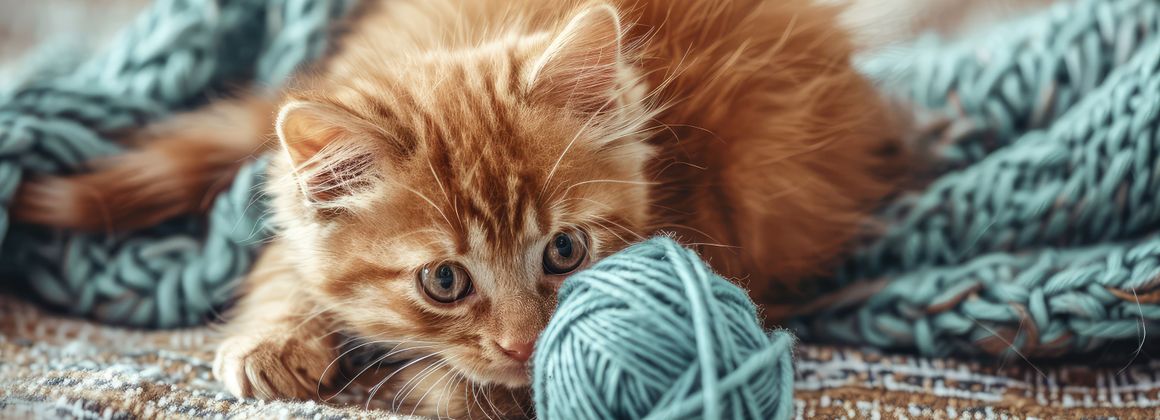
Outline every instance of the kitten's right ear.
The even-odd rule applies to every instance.
[[[593,3],[579,11],[532,64],[528,76],[528,90],[534,101],[551,103],[585,113],[605,111],[610,106],[617,88],[618,76],[622,63],[624,32],[618,11],[608,3]]]
[[[330,207],[342,207],[343,200],[369,187],[371,178],[375,176],[373,163],[380,157],[381,152],[370,139],[371,129],[335,107],[303,101],[294,101],[282,106],[276,122],[276,131],[285,155],[290,161],[294,175],[301,191],[308,202],[315,205]]]

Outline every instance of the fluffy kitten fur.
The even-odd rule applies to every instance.
[[[18,220],[86,229],[129,229],[204,207],[204,202],[261,143],[263,127],[273,127],[280,144],[269,187],[279,233],[247,280],[215,362],[214,372],[236,396],[316,398],[327,385],[338,385],[331,362],[338,357],[336,331],[342,330],[416,361],[384,382],[370,398],[393,398],[397,409],[435,415],[529,415],[522,390],[528,384],[527,355],[555,305],[555,291],[564,276],[544,274],[543,255],[555,233],[581,231],[588,242],[585,266],[647,235],[668,231],[700,251],[716,270],[747,286],[760,302],[771,287],[819,274],[859,229],[868,210],[892,189],[888,174],[896,170],[898,127],[873,88],[850,67],[852,43],[836,23],[837,10],[801,0],[623,0],[606,3],[523,0],[391,0],[365,9],[329,60],[285,90],[277,105],[258,97],[222,102],[211,112],[186,115],[151,131],[135,152],[99,164],[93,173],[67,178],[45,178],[25,184],[14,207]],[[470,274],[473,292],[455,303],[439,303],[425,295],[417,280],[420,271],[448,260]]]

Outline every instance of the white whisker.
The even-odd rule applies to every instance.
[[[436,210],[445,221],[450,229],[455,226],[450,220],[447,216],[442,209],[426,196],[418,191],[404,185],[398,184],[403,188],[413,193],[418,196]]]
[[[658,184],[657,182],[645,181],[619,180],[615,179],[596,179],[592,180],[581,181],[571,185],[565,189],[566,191],[582,185],[601,183],[610,183],[621,184],[640,185],[649,186]]]
[[[424,346],[409,347],[401,349],[398,349],[399,346],[410,343],[398,343],[392,349],[364,367],[342,387],[333,394],[335,395],[342,394],[350,385],[372,367],[376,366],[381,362],[393,356],[404,352],[435,347],[430,345]],[[388,343],[391,341],[376,341],[362,344],[343,353],[340,357],[336,357],[327,368],[328,369],[339,360],[339,358],[369,344],[377,344]]]
[[[598,111],[593,113],[585,123],[581,127],[565,147],[558,157],[549,171],[541,189],[540,196],[542,197],[545,189],[554,176],[565,156],[572,148],[585,131],[595,122],[596,118],[604,108],[603,105]],[[612,102],[611,98],[609,102]]]
[[[991,334],[991,336],[997,338],[1006,345],[1012,351],[1022,359],[1033,369],[1038,373],[1041,378],[1046,379],[1047,375],[1041,370],[1025,355],[1008,340],[989,327],[984,324],[977,319],[968,315],[967,316],[977,325],[978,325]]]
[[[473,399],[477,407],[479,407],[480,412],[486,416],[488,420],[492,420],[492,416],[487,412],[485,407],[483,406],[479,397],[479,392],[482,390],[479,384],[472,382],[472,393]]]
[[[451,205],[457,217],[457,220],[461,226],[462,224],[462,220],[459,214],[457,206],[452,201],[436,172],[430,160],[428,160],[428,166],[440,190],[444,197],[447,204]]]
[[[1131,359],[1126,363],[1124,367],[1117,371],[1117,375],[1121,374],[1130,367],[1139,356],[1143,350],[1147,335],[1147,331],[1145,318],[1140,300],[1135,288],[1133,287],[1131,290],[1135,299],[1140,317],[1140,328],[1142,332],[1139,344],[1135,350]]]
[[[442,363],[441,368],[447,368],[446,372],[430,386],[428,388],[413,405],[413,408],[410,415],[414,415],[418,407],[427,396],[435,389],[437,385],[450,375],[454,374],[454,369],[448,368],[448,362],[444,360]],[[438,412],[438,403],[436,403],[436,415]],[[448,384],[450,384],[451,380],[448,380]],[[404,400],[407,398],[404,395]]]
[[[445,350],[432,353],[413,360],[398,368],[375,385],[371,390],[366,403],[363,409],[369,409],[370,403],[381,387],[385,384],[395,375],[401,371],[404,370],[412,365],[428,358],[436,356],[440,354]]]
[[[415,388],[419,387],[428,376],[439,369],[446,361],[439,360],[424,367],[417,373],[413,375],[397,389],[391,403],[392,411],[399,411],[402,404],[406,402],[406,398]]]

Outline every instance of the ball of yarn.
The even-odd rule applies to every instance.
[[[783,331],[766,332],[759,324],[756,309],[744,290],[714,274],[693,252],[662,236],[631,247],[568,279],[560,290],[558,310],[537,343],[534,359],[534,392],[537,415],[545,419],[670,418],[786,418],[792,413],[792,335]]]

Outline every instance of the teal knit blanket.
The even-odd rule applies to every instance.
[[[0,206],[0,282],[26,282],[43,300],[72,312],[113,323],[138,326],[173,327],[202,323],[231,296],[238,279],[245,273],[261,243],[269,236],[261,222],[265,210],[257,193],[263,171],[261,161],[242,170],[232,188],[216,199],[209,217],[174,220],[149,230],[123,235],[98,235],[57,232],[11,224],[5,208],[23,177],[39,173],[66,173],[83,170],[85,161],[121,151],[116,135],[177,111],[202,105],[210,95],[236,85],[276,86],[286,80],[296,67],[324,53],[331,24],[346,10],[348,0],[157,0],[106,49],[73,68],[48,68],[36,74],[46,74],[0,94]]]
[[[818,312],[798,320],[797,329],[807,337],[901,349],[915,349],[926,355],[969,353],[1032,357],[1091,352],[1115,341],[1139,342],[1160,323],[1160,104],[1160,2],[1153,0],[1068,2],[1030,17],[987,30],[987,34],[954,44],[928,39],[866,59],[862,67],[889,91],[929,111],[939,128],[921,140],[935,152],[937,176],[922,189],[903,194],[881,214],[886,232],[860,247],[838,272],[837,283],[848,286],[817,303]]]
[[[1160,45],[1160,3],[1156,0],[1078,0],[990,30],[958,44],[929,38],[867,58],[861,65],[891,93],[911,101],[938,123],[923,140],[937,153],[935,172],[921,189],[901,195],[881,213],[886,232],[862,244],[833,279],[843,287],[824,300],[823,308],[793,322],[805,337],[920,351],[926,354],[973,353],[1043,355],[1088,352],[1111,341],[1134,341],[1160,321],[1160,212]],[[277,87],[300,65],[324,52],[329,26],[348,8],[345,1],[275,0],[159,0],[108,48],[75,68],[56,69],[0,95],[0,204],[8,203],[21,179],[32,174],[79,172],[87,159],[121,151],[113,134],[203,103],[206,97],[238,83]],[[173,220],[150,230],[119,236],[77,234],[9,224],[6,211],[0,211],[0,279],[23,282],[45,300],[76,313],[119,324],[170,328],[203,322],[225,303],[269,233],[263,226],[264,205],[257,190],[263,171],[260,162],[241,171],[233,187],[218,197],[208,217]]]

